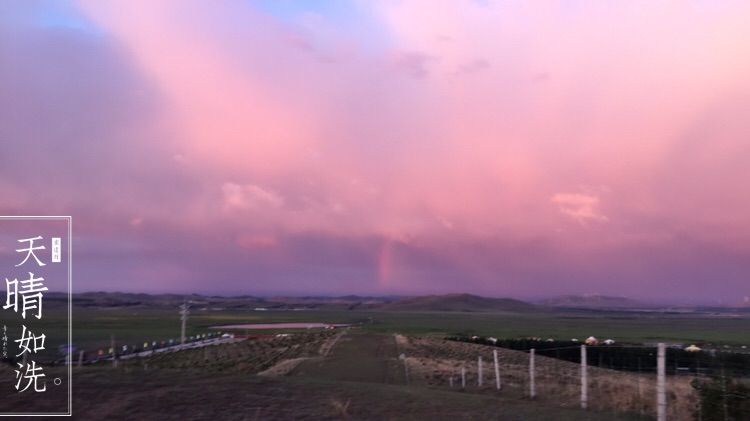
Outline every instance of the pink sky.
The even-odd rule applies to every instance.
[[[0,10],[0,114],[2,214],[37,213],[74,215],[78,289],[82,290],[185,291],[226,293],[367,294],[462,292],[526,297],[593,292],[663,299],[738,301],[750,292],[750,82],[750,6],[745,2],[495,2],[425,1],[331,2],[325,7],[307,2],[107,1],[9,3]]]

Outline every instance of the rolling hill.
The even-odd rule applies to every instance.
[[[484,297],[468,294],[449,294],[445,295],[434,295],[404,298],[390,303],[384,304],[381,308],[382,310],[397,311],[441,311],[464,312],[495,312],[510,311],[514,312],[538,310],[536,306],[522,301],[508,298],[492,298]]]
[[[568,295],[547,299],[540,302],[540,304],[553,307],[576,308],[605,309],[647,308],[649,305],[633,299],[625,297],[609,296],[597,294],[587,294],[583,295]]]

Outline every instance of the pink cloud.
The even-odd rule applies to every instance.
[[[256,185],[251,184],[245,185],[240,185],[235,183],[227,182],[222,185],[222,190],[225,206],[230,209],[234,208],[239,209],[255,209],[267,207],[276,208],[283,206],[285,200],[280,195],[272,191],[264,189]]]
[[[578,193],[558,193],[552,196],[551,201],[559,207],[560,212],[572,218],[578,222],[584,224],[590,221],[601,222],[607,222],[609,219],[599,211],[600,199],[596,196]]]
[[[3,136],[20,139],[8,156],[24,153],[52,163],[51,138],[66,143],[55,155],[76,171],[64,171],[55,190],[48,186],[48,178],[21,179],[21,164],[7,159],[3,206],[10,211],[36,209],[29,191],[49,191],[47,208],[83,214],[86,234],[134,244],[134,255],[162,246],[162,258],[175,262],[191,260],[193,274],[216,270],[209,257],[234,268],[225,272],[228,280],[245,269],[218,256],[264,250],[253,264],[272,286],[275,279],[300,279],[311,266],[335,280],[330,285],[407,290],[430,287],[429,278],[442,279],[436,290],[457,284],[486,291],[522,291],[526,282],[553,283],[558,272],[572,290],[602,277],[605,270],[660,255],[665,268],[679,268],[680,256],[698,256],[701,246],[723,252],[706,263],[736,268],[724,274],[731,291],[747,268],[736,262],[750,253],[749,194],[741,181],[750,179],[746,75],[750,70],[748,27],[743,23],[750,10],[744,3],[696,4],[593,3],[578,7],[440,1],[426,9],[423,2],[378,2],[364,6],[383,32],[367,47],[349,38],[334,23],[312,15],[289,23],[260,12],[247,2],[212,8],[202,1],[122,2],[79,1],[80,10],[102,32],[97,38],[48,36],[21,49],[37,52],[20,67],[0,69],[0,81],[19,100],[3,104],[19,117],[0,117]],[[682,274],[678,269],[661,269],[656,260],[630,281]],[[206,259],[183,259],[172,239],[198,244]],[[58,72],[47,75],[52,51],[68,51]],[[34,69],[35,79],[53,78],[48,89],[24,76]],[[302,251],[312,242],[320,265]],[[612,195],[580,187],[608,185]],[[2,37],[18,43],[34,37]],[[89,86],[90,91],[75,91],[73,86]],[[106,72],[85,73],[102,65]]]
[[[278,246],[278,241],[275,237],[268,235],[258,235],[252,234],[250,235],[242,235],[237,239],[237,243],[240,247],[248,249],[265,248]]]
[[[434,60],[434,57],[417,52],[396,51],[390,54],[389,61],[394,68],[403,72],[417,79],[425,78],[428,74],[428,66],[430,62]]]

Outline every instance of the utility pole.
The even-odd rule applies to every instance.
[[[186,339],[186,324],[189,313],[189,304],[186,302],[180,306],[181,324],[181,344],[184,344]]]

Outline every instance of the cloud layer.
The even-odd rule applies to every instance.
[[[744,22],[750,11],[743,2],[676,4],[586,2],[554,6],[466,2],[357,2],[330,11],[298,7],[283,11],[244,2],[210,5],[205,1],[143,2],[82,1],[55,7],[34,2],[5,3],[0,18],[0,61],[12,64],[0,67],[0,128],[3,212],[73,213],[77,223],[80,288],[303,293],[405,293],[462,291],[521,296],[592,292],[678,298],[746,296],[750,257],[749,189],[750,123],[750,35]]]

